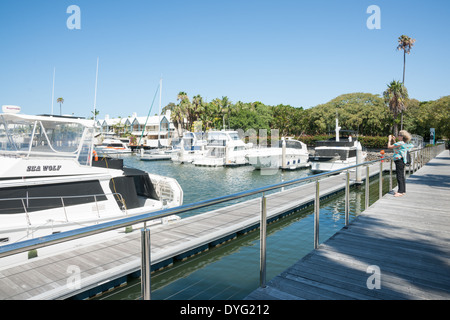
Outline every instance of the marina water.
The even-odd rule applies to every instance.
[[[242,235],[233,240],[183,261],[177,261],[170,267],[152,274],[151,280],[152,300],[237,300],[242,299],[259,286],[259,231]],[[308,176],[314,174],[308,169],[285,171],[278,170],[269,174],[254,169],[250,166],[242,166],[233,168],[215,167],[197,167],[191,164],[176,164],[169,161],[140,161],[137,155],[124,156],[124,165],[177,179],[184,192],[184,204],[205,200]],[[267,225],[267,282],[313,250],[314,230],[313,206],[310,206],[274,223]],[[321,201],[320,218],[320,243],[325,241],[345,225],[344,211],[345,201],[343,191],[337,195]],[[122,299],[129,300],[140,299],[141,292],[140,279],[130,279],[127,285],[102,295],[97,299]],[[364,210],[364,185],[352,187],[350,194],[350,220]],[[370,204],[378,199],[378,178],[373,178],[370,182]],[[214,209],[205,208],[198,211],[179,214],[183,217]],[[383,182],[383,193],[389,192],[388,176]],[[220,206],[231,204],[227,203]]]

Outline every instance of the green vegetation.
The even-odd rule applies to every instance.
[[[293,136],[298,137],[309,145],[313,145],[315,140],[329,138],[326,134],[334,131],[335,126],[336,112],[339,118],[339,124],[343,129],[357,131],[365,147],[384,147],[387,143],[387,136],[393,133],[400,121],[397,117],[400,111],[404,111],[404,129],[428,139],[430,126],[436,128],[437,139],[450,137],[450,95],[435,101],[420,102],[414,99],[409,100],[402,90],[406,90],[401,83],[393,81],[385,92],[384,97],[368,93],[355,93],[343,94],[328,102],[307,109],[293,107],[288,105],[269,106],[259,102],[244,103],[240,101],[233,103],[226,97],[219,98],[207,103],[200,95],[196,95],[191,101],[185,92],[179,92],[177,104],[171,103],[164,108],[163,113],[167,110],[172,110],[171,119],[179,129],[193,130],[195,121],[201,121],[202,130],[230,128],[241,129],[245,132],[251,129],[266,129],[269,137],[272,129],[278,129],[281,136]],[[397,107],[397,114],[390,110]],[[400,95],[393,95],[400,89]]]
[[[401,84],[399,81],[392,81],[388,86],[388,88],[383,94],[386,103],[389,107],[390,112],[392,112],[394,119],[394,126],[393,131],[395,136],[397,136],[399,132],[397,122],[397,118],[398,114],[402,114],[402,127],[403,125],[403,112],[407,109],[408,93],[402,82]]]
[[[36,249],[31,249],[33,250],[28,251],[28,259],[32,259],[38,257],[38,253]]]

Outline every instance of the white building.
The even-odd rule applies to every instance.
[[[126,134],[134,136],[136,145],[140,145],[154,148],[170,146],[173,138],[176,133],[174,126],[170,121],[170,111],[163,115],[146,117],[148,116],[138,117],[135,112],[131,117],[123,118],[110,118],[107,114],[104,120],[97,120],[97,124],[99,128],[100,133],[104,135],[110,135],[114,134],[120,136]]]

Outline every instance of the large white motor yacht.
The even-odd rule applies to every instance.
[[[176,148],[176,152],[172,152],[171,159],[173,162],[182,164],[185,163],[191,163],[198,159],[203,157],[207,155],[206,144],[207,146],[206,133],[200,132],[184,132],[183,136],[178,144],[173,148]]]
[[[361,144],[358,140],[355,140],[350,136],[341,140],[340,135],[341,128],[338,123],[338,118],[336,118],[336,125],[335,129],[336,137],[333,139],[316,142],[315,154],[310,156],[311,168],[312,172],[320,172],[337,170],[357,164],[357,158],[358,152],[360,157],[359,162],[364,162],[367,156],[367,152],[363,152]]]
[[[114,159],[97,156],[93,147],[94,121],[79,118],[43,115],[33,116],[16,113],[0,113],[0,246],[81,227],[181,205],[183,200],[183,191],[176,180],[124,166],[122,159]]]
[[[282,138],[275,147],[256,149],[248,153],[246,157],[249,163],[256,169],[263,170],[278,169],[291,170],[308,167],[310,166],[309,159],[309,153],[306,144],[300,141],[290,138],[286,139]]]
[[[207,155],[194,159],[193,164],[197,166],[209,166],[213,167],[226,166],[236,166],[249,164],[245,157],[248,153],[248,149],[252,147],[252,144],[247,144],[241,140],[237,131],[229,130],[224,130],[222,131],[209,131],[207,134],[207,146],[206,144]]]

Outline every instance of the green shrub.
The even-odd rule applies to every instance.
[[[38,255],[37,249],[33,249],[33,250],[28,251],[28,259],[31,259],[37,257]]]
[[[388,141],[388,137],[372,136],[363,136],[358,138],[358,139],[361,143],[362,146],[366,148],[377,148],[375,149],[383,148],[387,148]]]

